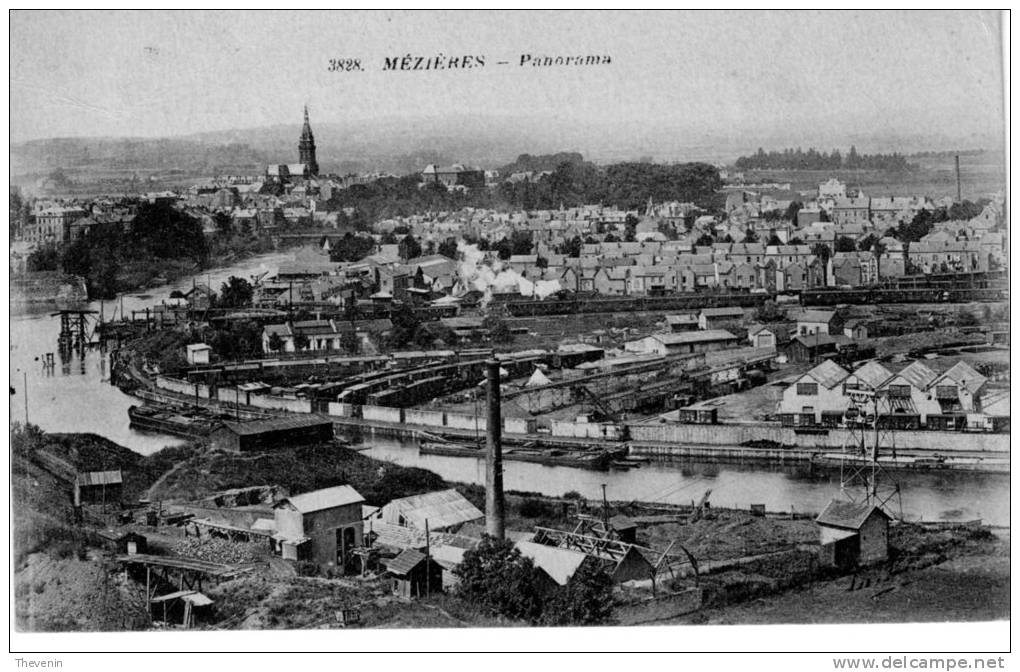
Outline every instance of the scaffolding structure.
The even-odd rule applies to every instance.
[[[902,500],[899,484],[883,465],[880,459],[884,451],[889,451],[895,459],[895,440],[892,423],[884,424],[880,418],[891,415],[892,407],[889,398],[884,394],[868,389],[847,389],[850,402],[844,416],[848,437],[842,451],[840,473],[840,490],[844,497],[853,503],[873,504],[893,515],[891,508],[895,502],[897,518],[902,519]]]

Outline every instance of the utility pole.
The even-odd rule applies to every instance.
[[[27,371],[23,371],[24,391],[24,400],[25,422],[27,428],[29,421],[28,394],[27,375]]]
[[[607,484],[601,484],[603,496],[602,512],[603,522],[605,533],[608,537],[609,531],[608,503],[606,493]]]
[[[426,597],[430,597],[430,580],[431,576],[430,567],[431,562],[430,559],[430,536],[428,519],[426,518],[425,522],[426,542],[425,548],[426,566],[425,574],[426,580],[425,579],[426,587]]]

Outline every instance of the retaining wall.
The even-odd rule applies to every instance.
[[[362,418],[371,421],[377,421],[398,424],[403,423],[403,409],[390,407],[362,405]]]
[[[307,399],[295,399],[265,395],[251,395],[250,401],[250,405],[255,407],[268,409],[281,410],[298,413],[312,413],[312,407],[311,401]]]
[[[476,429],[481,432],[487,431],[487,417],[477,417],[473,415],[447,412],[446,415],[446,426],[459,429],[475,430]]]
[[[351,404],[340,402],[329,402],[328,407],[328,414],[333,416],[344,417],[352,417],[353,413]]]
[[[445,424],[445,413],[441,411],[430,411],[409,409],[405,409],[404,416],[404,421],[408,424],[414,424],[438,427],[443,427]]]
[[[850,432],[845,429],[831,429],[823,434],[796,434],[794,429],[771,423],[760,423],[752,425],[726,424],[707,425],[667,423],[628,425],[631,441],[730,446],[738,446],[747,441],[770,441],[780,444],[812,449],[841,449],[850,437]],[[947,432],[920,430],[892,431],[892,439],[897,449],[923,449],[937,452],[967,450],[983,452],[1009,453],[1009,434]]]

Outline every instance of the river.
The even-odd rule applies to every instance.
[[[89,432],[102,435],[141,454],[148,454],[183,441],[174,437],[130,429],[126,410],[138,401],[109,384],[109,363],[106,354],[90,351],[62,362],[57,351],[59,320],[51,315],[53,307],[32,307],[10,316],[10,385],[17,393],[9,397],[12,420],[21,421],[27,416],[31,422],[50,432]],[[700,463],[655,462],[627,471],[597,472],[527,463],[506,462],[504,478],[507,489],[558,496],[572,490],[590,498],[600,497],[604,483],[610,499],[690,503],[711,488],[711,501],[718,506],[747,507],[751,504],[764,504],[773,511],[819,511],[839,490],[838,474],[812,475],[806,469]],[[902,492],[902,511],[909,520],[965,520],[979,518],[996,525],[1009,525],[1009,476],[936,472],[897,473]],[[403,465],[427,468],[452,481],[484,483],[484,464],[477,459],[419,455],[414,444],[387,439],[373,439],[366,454]],[[292,255],[278,253],[258,256],[230,266],[202,273],[195,279],[217,289],[231,275],[246,277],[274,270]],[[170,285],[125,295],[115,302],[91,302],[87,307],[111,317],[111,310],[141,310],[166,297],[175,289],[189,289],[194,279],[188,277]],[[57,365],[48,370],[43,364],[45,353],[53,353]]]

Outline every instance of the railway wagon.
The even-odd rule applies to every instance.
[[[774,295],[766,293],[758,294],[732,292],[714,293],[688,293],[659,296],[630,296],[608,297],[593,295],[576,296],[556,299],[534,300],[505,300],[499,302],[513,317],[521,317],[565,314],[646,311],[688,310],[715,307],[755,307],[770,299],[775,299]]]

